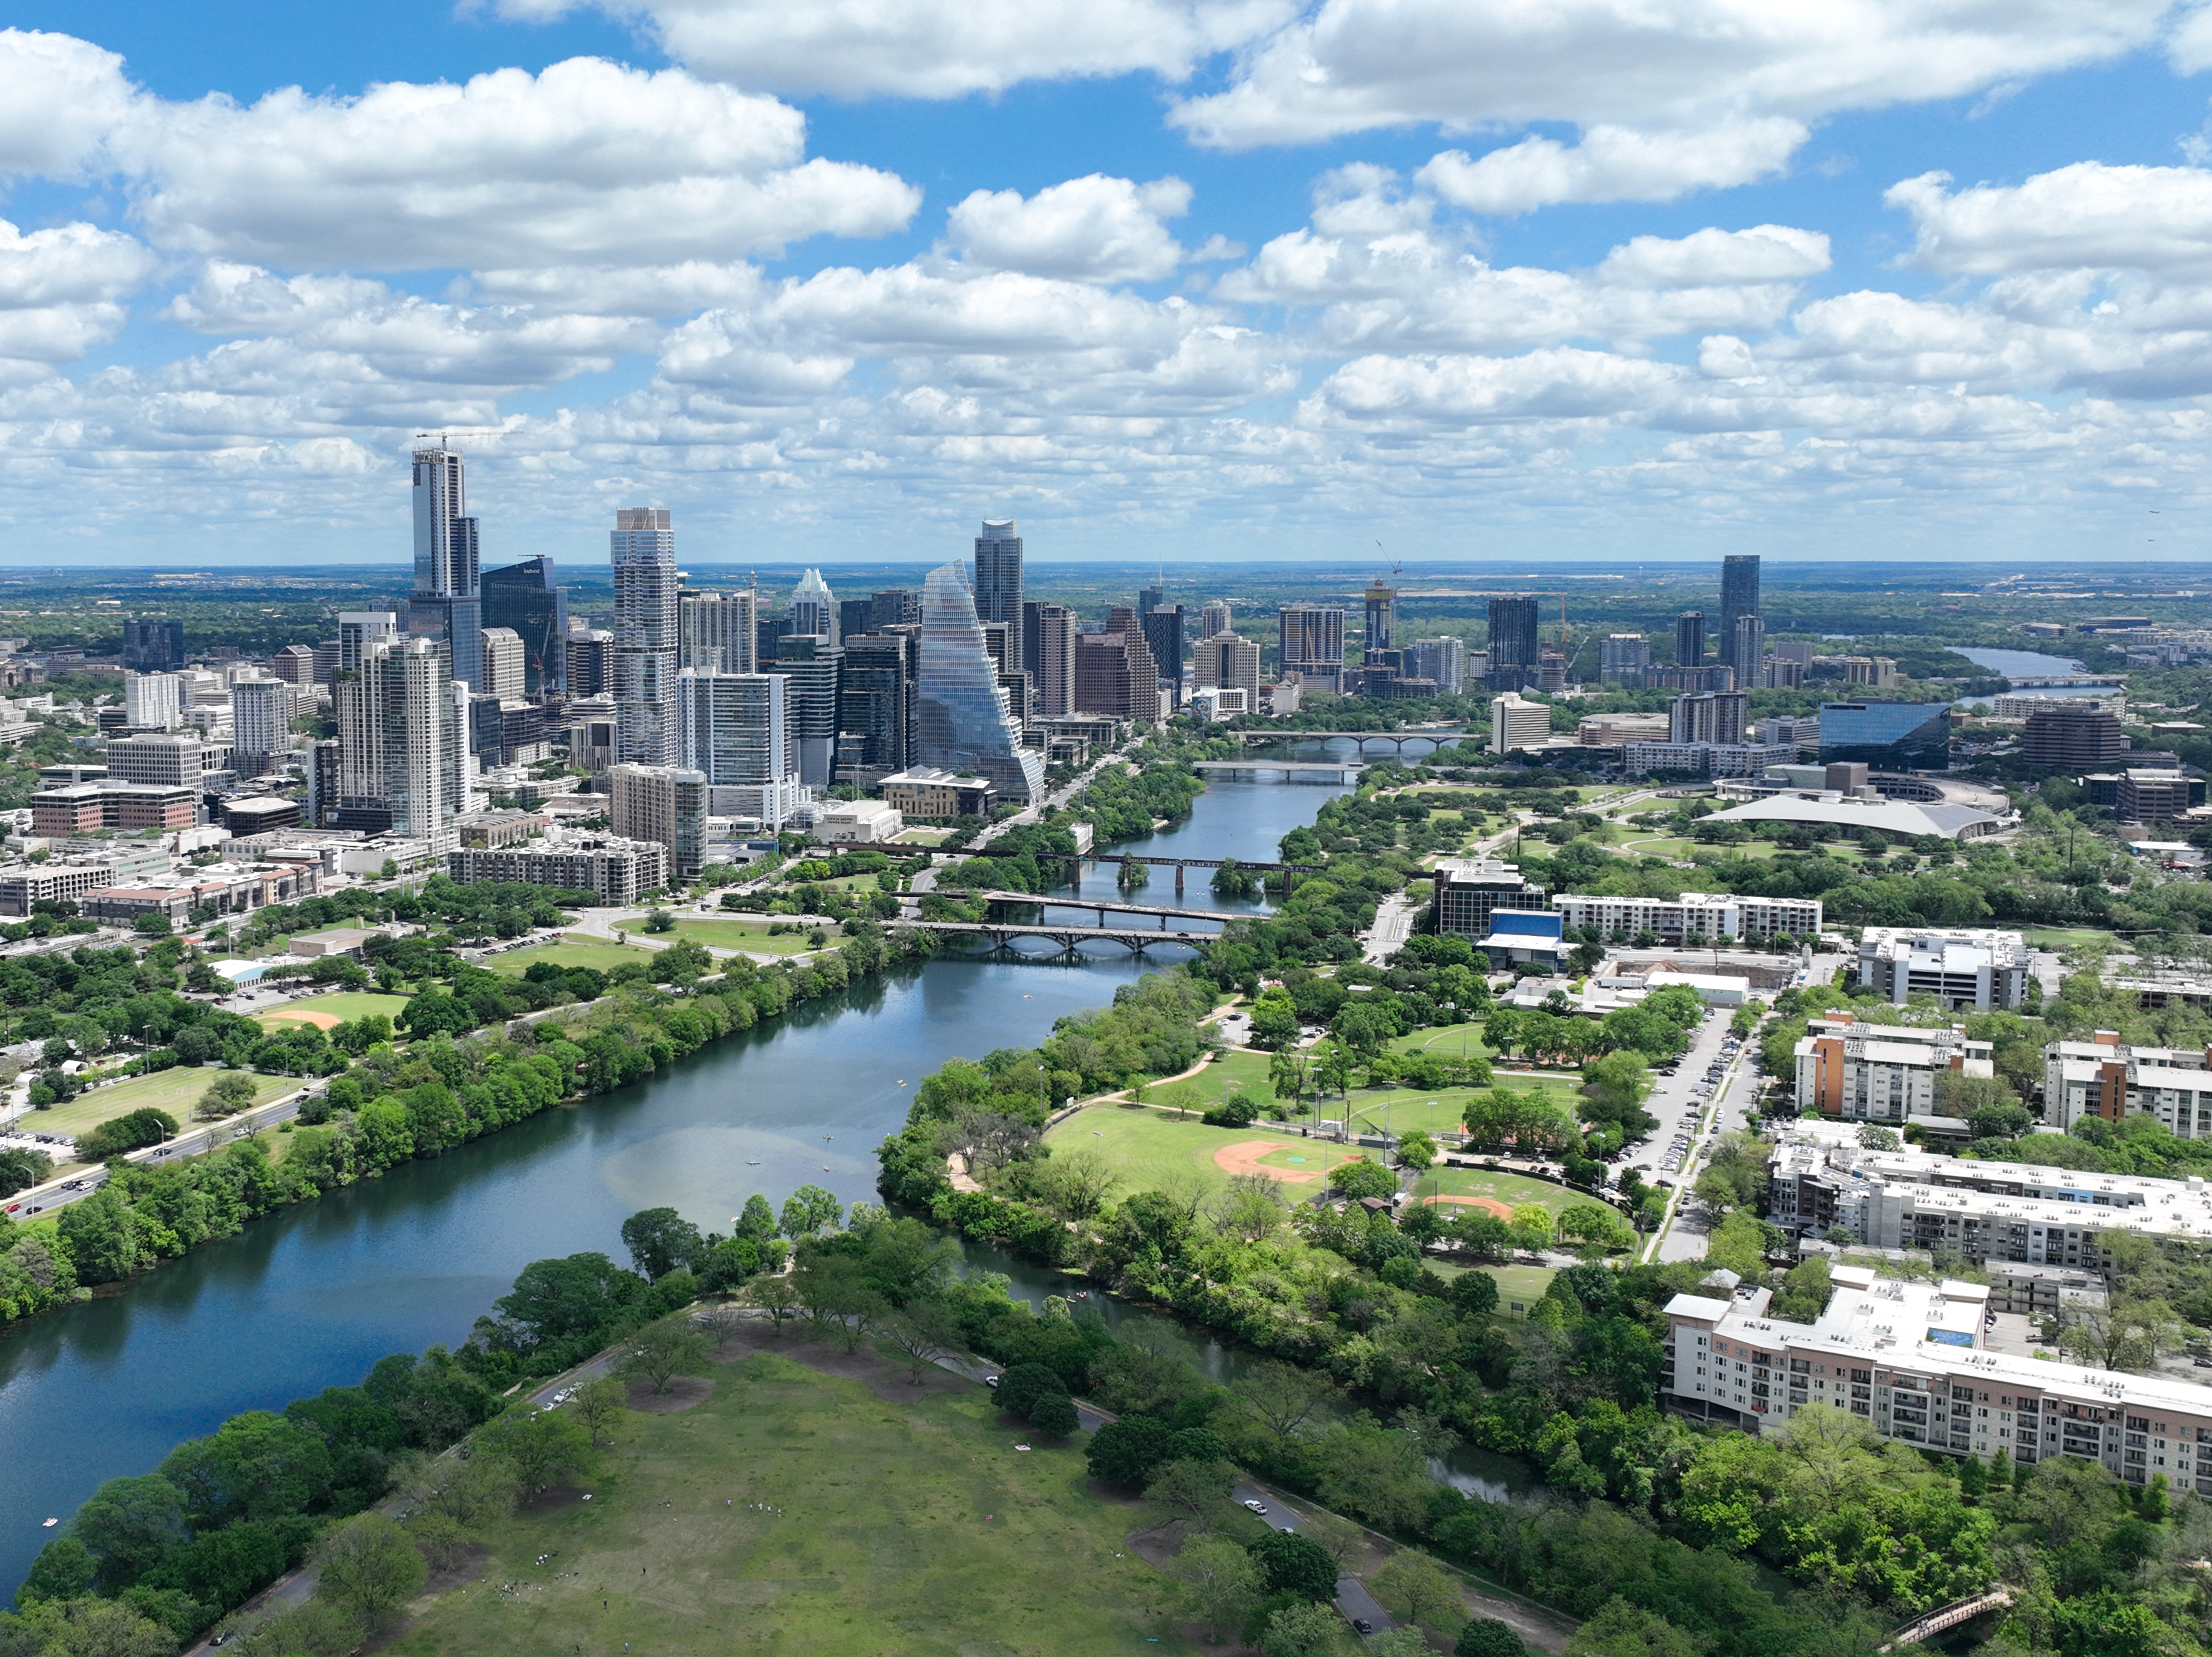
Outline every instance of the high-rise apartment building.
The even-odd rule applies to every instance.
[[[1370,665],[1381,661],[1382,652],[1394,649],[1395,590],[1379,580],[1370,584],[1364,592],[1364,634],[1363,661]]]
[[[673,712],[678,649],[678,574],[672,518],[667,508],[619,508],[611,540],[616,619],[609,668],[616,707],[616,762],[662,767],[673,762],[679,747]]]
[[[410,634],[441,639],[447,646],[453,678],[483,689],[482,628],[477,523],[466,511],[464,456],[442,443],[413,452],[413,591],[409,598],[407,628]]]
[[[1719,646],[1723,661],[1737,669],[1739,683],[1747,683],[1748,675],[1757,668],[1760,659],[1757,653],[1747,657],[1740,652],[1739,623],[1742,619],[1759,617],[1761,558],[1756,555],[1725,555],[1723,565]],[[1763,643],[1763,624],[1758,638]]]
[[[1302,602],[1279,609],[1279,672],[1298,674],[1310,688],[1335,693],[1342,689],[1345,613],[1341,609],[1317,606]]]
[[[1741,745],[1744,741],[1748,696],[1743,690],[1686,695],[1676,698],[1670,707],[1670,742],[1679,744]]]
[[[974,599],[976,614],[980,621],[1018,623],[1022,621],[1024,598],[1024,543],[1014,520],[985,520],[974,543]]]
[[[1213,600],[1206,603],[1200,610],[1198,637],[1212,638],[1233,630],[1233,618],[1231,605],[1226,600]]]
[[[799,779],[797,752],[789,715],[788,678],[781,674],[686,674],[678,675],[678,703],[684,767],[706,779],[711,816],[757,817],[769,830],[779,830],[807,796]]]
[[[869,631],[879,631],[888,627],[904,625],[919,625],[921,618],[921,594],[917,590],[896,588],[878,591],[870,599]]]
[[[288,683],[273,679],[238,679],[230,689],[233,769],[240,778],[265,775],[289,750],[294,689]]]
[[[785,635],[813,636],[822,639],[826,646],[834,646],[839,642],[837,605],[833,594],[817,569],[808,568],[793,590],[787,607]]]
[[[1540,666],[1539,602],[1533,596],[1491,598],[1487,606],[1490,684],[1493,689],[1513,691],[1534,684]]]
[[[1193,649],[1193,682],[1197,688],[1242,689],[1245,693],[1246,711],[1255,711],[1259,704],[1261,650],[1256,643],[1230,631],[1199,641]]]
[[[181,691],[179,678],[173,674],[151,673],[126,676],[125,689],[125,707],[126,723],[136,729],[159,731],[174,730],[181,722]]]
[[[395,643],[398,636],[397,615],[392,612],[341,612],[338,616],[338,672],[357,670],[372,648]]]
[[[1402,650],[1405,674],[1409,677],[1431,681],[1440,694],[1458,695],[1463,691],[1468,673],[1468,651],[1463,639],[1445,636],[1418,641]]]
[[[607,694],[611,685],[611,662],[614,634],[602,628],[572,633],[566,641],[567,677],[570,695],[578,699],[599,697]]]
[[[666,850],[670,885],[696,878],[705,865],[709,789],[706,776],[696,770],[669,766],[644,766],[617,763],[610,768],[611,832],[618,838],[661,845]]]
[[[678,593],[678,671],[714,674],[749,674],[757,670],[757,592],[749,589],[723,594],[684,587]]]
[[[913,645],[906,634],[867,633],[847,639],[839,688],[837,781],[878,780],[881,775],[904,770],[908,765],[914,664],[908,659]]]
[[[1650,665],[1649,640],[1645,634],[1637,633],[1615,633],[1601,641],[1601,677],[1603,683],[1631,689],[1642,688]]]
[[[999,799],[1028,804],[1042,796],[1044,765],[1042,754],[1019,745],[1019,725],[1011,711],[986,642],[963,564],[958,560],[932,572],[926,581],[917,694],[915,763],[987,777],[996,786]]]
[[[1030,682],[1035,718],[1064,717],[1074,710],[1075,620],[1072,610],[1063,606],[1025,600],[1023,605],[1023,667]]]
[[[554,560],[542,556],[483,572],[481,580],[482,622],[486,629],[507,628],[521,640],[524,652],[524,689],[516,694],[562,699],[567,695],[567,641],[570,633],[566,590],[556,583]]]
[[[496,698],[521,698],[526,693],[526,665],[524,641],[512,628],[489,626],[483,630],[483,683],[476,688],[480,693]]]
[[[1157,723],[1163,715],[1159,687],[1163,675],[1145,629],[1145,617],[1140,612],[1126,606],[1110,607],[1106,625],[1109,634],[1119,634],[1123,637],[1130,684],[1129,717],[1148,723]]]
[[[780,637],[772,671],[788,680],[789,716],[801,783],[809,787],[826,787],[830,782],[838,731],[838,695],[844,652],[818,634],[793,633]]]
[[[1696,668],[1703,663],[1705,643],[1705,617],[1703,611],[1687,610],[1678,615],[1675,623],[1675,650],[1678,665],[1686,668]]]
[[[467,809],[470,762],[465,690],[459,701],[443,641],[420,635],[395,643],[375,643],[334,688],[340,744],[339,791],[341,818],[349,805],[388,815],[388,825],[395,833],[429,841],[439,850],[450,849],[452,817]]]
[[[183,627],[180,620],[161,617],[133,617],[124,620],[120,663],[125,670],[148,672],[172,671],[185,665],[185,654]]]
[[[1140,626],[1160,679],[1169,689],[1170,706],[1179,706],[1182,699],[1184,637],[1183,629],[1184,612],[1180,605],[1156,604],[1140,616]]]
[[[1732,620],[1724,646],[1726,661],[1734,667],[1737,684],[1748,686],[1757,679],[1765,653],[1765,622],[1757,614],[1744,614]]]

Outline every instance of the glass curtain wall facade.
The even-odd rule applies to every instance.
[[[1950,709],[1948,704],[1917,704],[1897,702],[1823,702],[1819,715],[1820,761],[1824,763],[1860,762],[1876,768],[1900,769],[1946,768],[1949,765]]]
[[[985,520],[974,543],[975,607],[980,621],[1018,623],[1022,618],[1024,598],[1024,543],[1014,520]]]
[[[674,763],[679,746],[674,710],[678,641],[678,574],[671,514],[666,508],[618,508],[611,542],[617,620],[609,666],[617,708],[615,761],[624,764],[666,765]]]
[[[1044,757],[1019,744],[1019,725],[1011,713],[982,631],[963,565],[957,561],[930,573],[925,586],[917,706],[918,762],[926,766],[988,777],[996,786],[1000,799],[1026,805],[1042,796]]]
[[[567,695],[567,646],[568,623],[566,591],[556,584],[553,559],[542,556],[483,573],[481,586],[482,616],[484,628],[509,628],[521,640],[524,651],[524,694],[562,698]]]
[[[1758,555],[1725,555],[1723,562],[1720,642],[1723,660],[1737,668],[1740,683],[1747,671],[1758,665],[1756,654],[1747,660],[1739,652],[1738,622],[1743,618],[1759,616],[1761,561]]]

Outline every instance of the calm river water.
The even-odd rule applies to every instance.
[[[48,1536],[40,1521],[67,1515],[104,1478],[149,1471],[179,1440],[209,1431],[228,1416],[358,1381],[380,1356],[459,1341],[530,1259],[592,1249],[620,1257],[618,1223],[638,1208],[669,1204],[702,1226],[724,1229],[754,1190],[775,1202],[810,1181],[850,1201],[876,1199],[874,1146],[902,1124],[915,1082],[949,1057],[1040,1041],[1063,1014],[1104,1003],[1146,963],[1119,950],[1075,962],[945,957],[722,1041],[633,1088],[534,1119],[500,1134],[282,1213],[88,1303],[0,1333],[0,1593],[10,1592]],[[1278,839],[1340,790],[1310,786],[1218,783],[1199,799],[1191,820],[1132,847],[1170,855],[1273,859]],[[1201,879],[1191,882],[1182,907],[1244,907],[1215,903]],[[1088,872],[1083,889],[1112,896],[1112,867]],[[1143,895],[1173,902],[1172,877],[1163,870]]]

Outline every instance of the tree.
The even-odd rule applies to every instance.
[[[1144,1488],[1165,1454],[1171,1430],[1165,1423],[1147,1416],[1131,1416],[1103,1425],[1093,1434],[1085,1451],[1086,1464],[1091,1475],[1103,1482],[1137,1489]]]
[[[1314,1090],[1313,1061],[1310,1054],[1297,1048],[1284,1047],[1272,1054],[1269,1063],[1269,1077],[1271,1087],[1279,1098],[1288,1099],[1294,1110],[1299,1108],[1305,1096]]]
[[[860,1262],[849,1255],[803,1256],[794,1276],[801,1302],[818,1336],[835,1335],[843,1342],[848,1353],[854,1351],[889,1308],[888,1302],[868,1279]]]
[[[1284,1606],[1271,1614],[1260,1647],[1264,1657],[1322,1657],[1342,1650],[1344,1629],[1340,1618],[1326,1605],[1307,1602]]]
[[[818,1186],[810,1184],[800,1187],[784,1203],[780,1218],[782,1233],[794,1241],[836,1229],[842,1222],[844,1210],[833,1193]]]
[[[655,907],[649,912],[642,929],[649,934],[661,934],[674,931],[676,924],[674,916],[666,909]]]
[[[1065,1383],[1057,1371],[1046,1364],[1029,1363],[1012,1366],[1001,1375],[995,1395],[1000,1407],[1026,1420],[1032,1405],[1044,1393],[1066,1392]]]
[[[68,1601],[91,1593],[97,1574],[97,1565],[85,1545],[75,1536],[63,1536],[47,1543],[36,1557],[27,1577],[17,1593],[18,1601],[27,1606],[36,1600]]]
[[[747,1284],[741,1296],[743,1302],[766,1313],[775,1331],[780,1335],[783,1325],[800,1312],[803,1300],[798,1287],[790,1278],[781,1274],[757,1278]]]
[[[1144,1490],[1147,1499],[1185,1510],[1194,1519],[1202,1520],[1218,1510],[1230,1497],[1237,1475],[1234,1464],[1225,1460],[1171,1460],[1156,1467]]]
[[[1389,1197],[1397,1190],[1397,1178],[1380,1163],[1361,1157],[1346,1161],[1330,1170],[1329,1182],[1333,1189],[1352,1199]]]
[[[623,1222],[619,1233],[638,1272],[650,1281],[658,1279],[678,1269],[696,1270],[707,1251],[698,1227],[684,1219],[673,1207],[656,1207],[636,1212]]]
[[[1065,1219],[1080,1222],[1095,1217],[1122,1181],[1120,1174],[1100,1151],[1086,1148],[1053,1156],[1035,1167],[1031,1180],[1039,1198]]]
[[[164,1624],[140,1615],[135,1608],[112,1599],[79,1597],[67,1601],[46,1600],[27,1605],[21,1619],[0,1617],[0,1639],[8,1653],[38,1653],[42,1657],[168,1657],[178,1649],[179,1636]]]
[[[772,1205],[763,1195],[755,1193],[748,1197],[742,1211],[732,1222],[734,1237],[759,1244],[767,1242],[780,1235]]]
[[[915,1299],[883,1320],[878,1341],[878,1349],[893,1358],[902,1358],[908,1364],[910,1383],[920,1387],[931,1366],[959,1348],[959,1331],[950,1308],[939,1299]]]
[[[1509,1624],[1495,1618],[1477,1618],[1468,1622],[1461,1630],[1454,1648],[1454,1657],[1527,1657],[1527,1647]]]
[[[1437,1153],[1436,1143],[1429,1134],[1420,1130],[1411,1130],[1400,1137],[1396,1150],[1401,1164],[1419,1172],[1427,1169],[1434,1162]]]
[[[441,1457],[430,1463],[408,1491],[408,1504],[419,1510],[435,1510],[465,1528],[512,1514],[520,1484],[513,1463],[500,1455],[473,1455],[465,1460],[456,1457]]]
[[[1616,1596],[1610,1599],[1571,1637],[1566,1648],[1567,1657],[1699,1657],[1700,1645],[1692,1636],[1651,1612],[1641,1609]]]
[[[164,1477],[150,1475],[105,1481],[82,1505],[70,1523],[70,1533],[85,1545],[97,1564],[99,1586],[111,1593],[129,1586],[155,1568],[187,1541],[183,1494]]]
[[[356,1516],[331,1532],[318,1551],[319,1590],[371,1629],[380,1626],[397,1607],[420,1590],[428,1575],[423,1560],[412,1541],[391,1518],[373,1510]]]
[[[1901,1148],[1902,1142],[1899,1135],[1892,1130],[1869,1125],[1860,1128],[1857,1134],[1857,1142],[1860,1148],[1881,1151],[1895,1151]]]
[[[1293,1593],[1325,1606],[1334,1600],[1340,1573],[1335,1558],[1322,1545],[1299,1533],[1273,1530],[1249,1545],[1249,1550],[1263,1573],[1269,1592]]]
[[[1079,1431],[1080,1424],[1079,1414],[1071,1397],[1064,1392],[1041,1393],[1031,1405],[1028,1417],[1030,1424],[1041,1433],[1055,1437],[1067,1437]]]
[[[508,1460],[522,1489],[533,1491],[542,1490],[579,1469],[589,1453],[589,1441],[581,1425],[564,1413],[521,1405],[485,1427],[480,1438],[483,1451]]]
[[[2060,1347],[2085,1363],[2105,1369],[2140,1371],[2149,1369],[2161,1352],[2174,1350],[2182,1339],[2182,1326],[2165,1302],[2153,1299],[2116,1300],[2104,1306],[2071,1302],[2064,1312],[2058,1340]]]
[[[1418,1551],[1401,1548],[1368,1581],[1376,1597],[1397,1619],[1443,1633],[1455,1631],[1465,1615],[1459,1585],[1433,1559]]]
[[[1294,1001],[1286,990],[1278,986],[1263,992],[1254,1004],[1249,1017],[1253,1044],[1264,1048],[1281,1048],[1297,1039],[1301,1024]]]
[[[696,1375],[705,1370],[710,1361],[710,1345],[703,1334],[685,1321],[671,1319],[652,1325],[639,1333],[621,1361],[621,1373],[646,1380],[656,1395],[671,1392],[672,1379],[678,1375]]]
[[[205,1120],[217,1120],[236,1114],[253,1102],[258,1089],[251,1077],[242,1072],[230,1071],[219,1076],[203,1093],[194,1110],[195,1118]]]
[[[1179,1554],[1166,1563],[1165,1570],[1183,1585],[1187,1603],[1194,1618],[1215,1632],[1239,1624],[1259,1593],[1261,1579],[1260,1569],[1243,1548],[1222,1536],[1198,1536],[1186,1542]]]
[[[1306,1371],[1280,1362],[1264,1360],[1253,1365],[1230,1389],[1235,1404],[1269,1435],[1279,1454],[1322,1408],[1328,1395],[1325,1383]]]
[[[626,1390],[620,1381],[611,1375],[603,1375],[578,1387],[569,1400],[592,1448],[601,1446],[606,1430],[626,1406]]]

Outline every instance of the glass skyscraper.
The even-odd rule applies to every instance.
[[[526,694],[562,697],[567,695],[567,644],[568,630],[566,590],[556,584],[554,560],[543,556],[483,573],[481,587],[483,623],[485,628],[505,628],[513,630],[523,642]]]
[[[678,574],[670,513],[666,508],[618,508],[611,544],[617,621],[609,665],[617,709],[615,761],[623,763],[665,766],[675,763],[680,746],[674,707],[678,645]]]
[[[917,695],[918,761],[921,765],[987,777],[995,784],[1000,800],[1026,805],[1042,797],[1044,756],[1019,744],[1020,725],[1012,713],[986,641],[963,564],[956,561],[930,573],[925,586]]]
[[[483,689],[477,519],[465,514],[465,463],[462,455],[441,442],[438,446],[413,452],[413,591],[407,607],[410,634],[441,639],[447,644],[453,677],[478,690]]]
[[[1747,671],[1758,666],[1756,657],[1747,662],[1740,659],[1736,650],[1738,621],[1744,616],[1757,617],[1760,613],[1761,559],[1759,555],[1740,555],[1723,557],[1719,640],[1723,660],[1737,668],[1739,683],[1744,682]]]
[[[975,583],[975,608],[979,619],[987,622],[1019,622],[1024,602],[1024,545],[1014,520],[985,520],[974,543]]]
[[[816,635],[834,646],[840,638],[836,600],[817,569],[808,568],[792,594],[787,609],[787,635]]]

